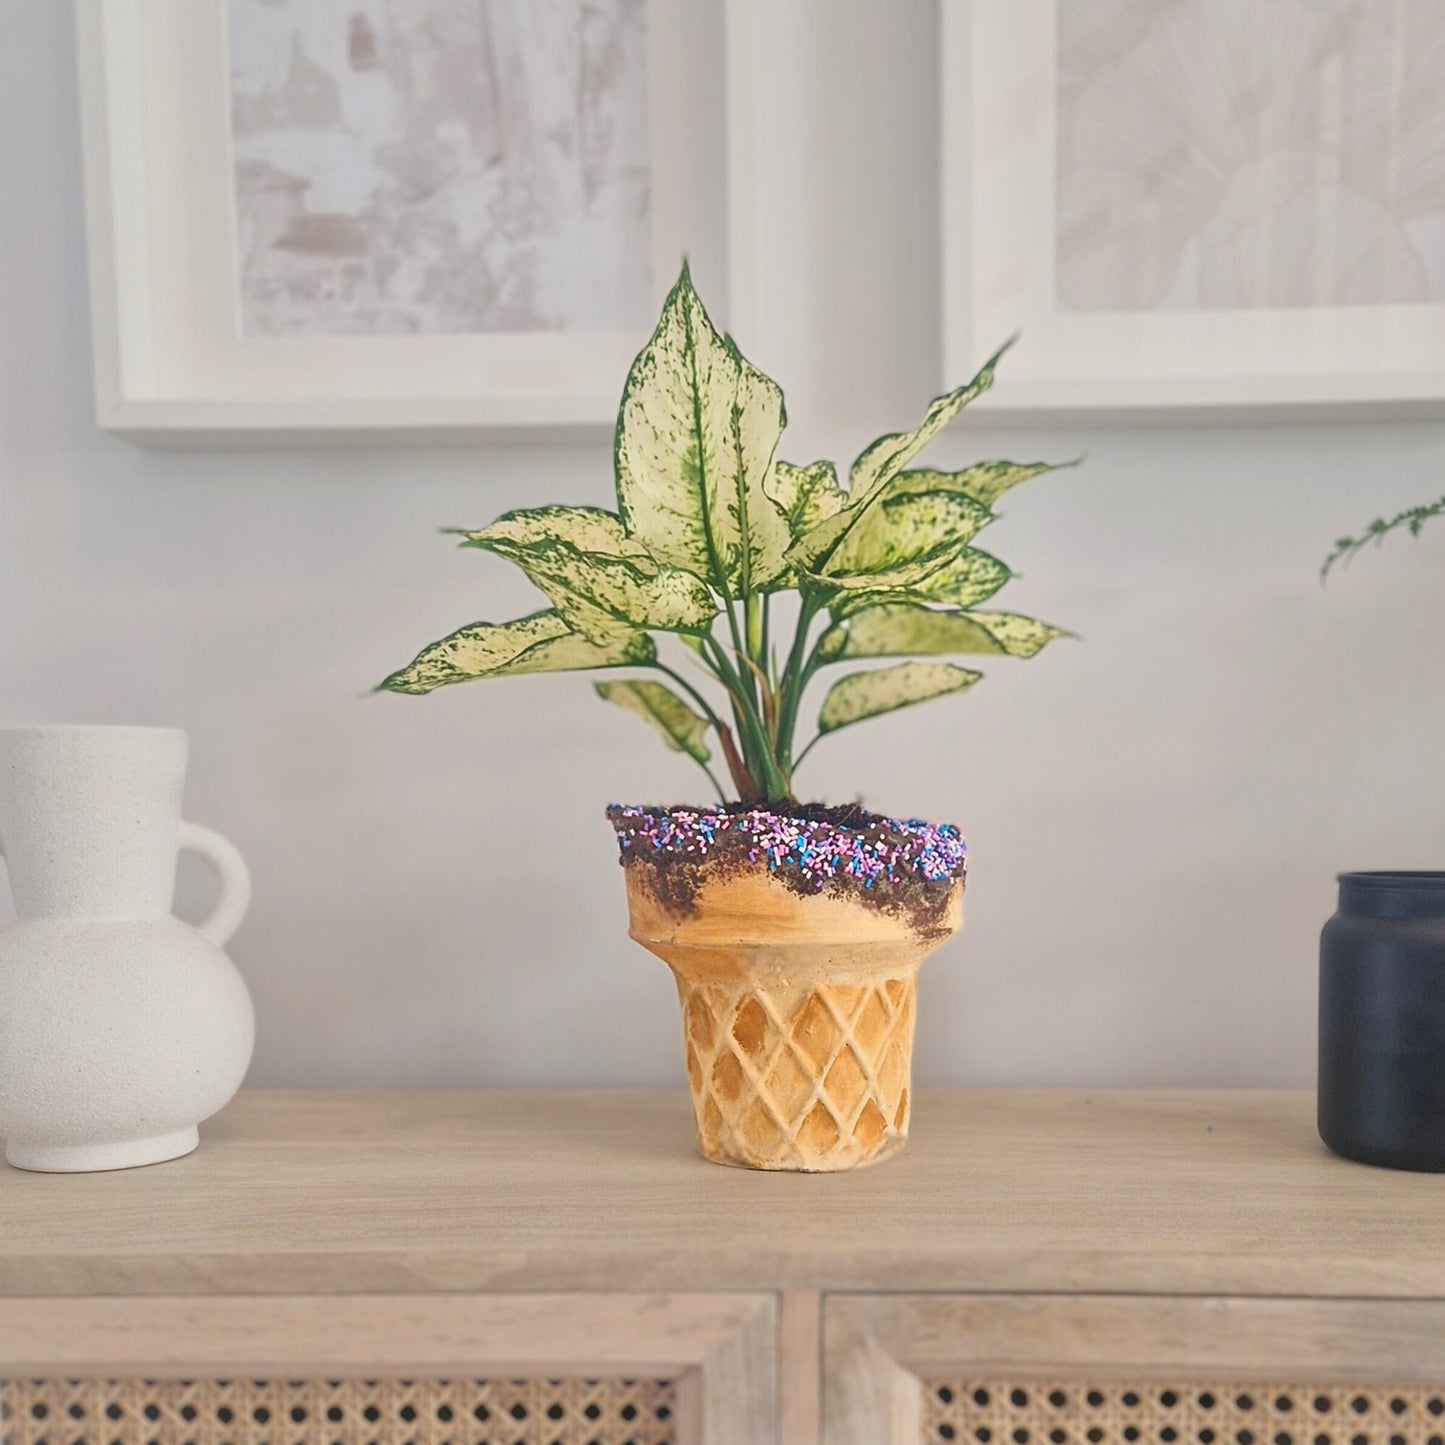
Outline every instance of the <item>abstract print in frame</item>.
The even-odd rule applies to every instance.
[[[233,149],[243,327],[253,334],[638,330],[647,326],[652,304],[645,4],[639,0],[427,0],[227,0]]]
[[[617,385],[683,252],[727,294],[728,255],[725,6],[721,0],[407,0],[78,0],[100,422],[142,440],[225,440],[278,431],[338,436],[606,425],[615,410]]]
[[[1018,0],[1005,7],[945,0],[944,168],[947,347],[952,375],[1008,331],[1022,329],[1012,393],[989,402],[1035,413],[1101,408],[1313,412],[1323,408],[1438,411],[1445,396],[1445,46],[1445,0]]]

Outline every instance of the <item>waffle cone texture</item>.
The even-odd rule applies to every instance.
[[[626,867],[631,937],[669,964],[675,975],[683,1017],[686,1059],[701,1153],[713,1162],[760,1169],[831,1173],[878,1161],[903,1148],[908,1135],[917,969],[923,958],[960,926],[963,884],[955,882],[942,929],[921,936],[906,918],[834,894],[797,895],[761,867],[719,877],[702,885],[688,914],[673,913],[656,897],[646,865]]]

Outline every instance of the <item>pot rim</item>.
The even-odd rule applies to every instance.
[[[1445,870],[1367,870],[1361,871],[1342,872],[1336,875],[1338,883],[1375,891],[1422,891],[1445,887]]]
[[[606,810],[625,866],[681,862],[701,872],[707,869],[710,854],[717,859],[732,853],[734,862],[764,863],[770,873],[783,867],[820,891],[827,880],[855,880],[862,892],[877,882],[941,884],[967,876],[968,849],[958,826],[915,818],[901,819],[859,808],[867,824],[785,812],[765,804],[743,809],[724,805],[717,808],[613,803]],[[870,844],[868,835],[876,826],[882,837]]]

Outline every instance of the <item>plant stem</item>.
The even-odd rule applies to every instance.
[[[749,771],[759,783],[769,800],[785,798],[790,794],[786,778],[758,709],[755,691],[745,687],[741,676],[715,639],[710,639],[710,662],[733,696],[740,732],[740,739]]]
[[[792,769],[791,749],[801,697],[809,676],[804,659],[812,621],[821,609],[822,603],[803,593],[794,639],[779,685],[778,757],[784,767]]]
[[[704,638],[703,662],[732,694],[735,706],[740,702],[737,693],[738,678],[735,670],[728,665],[727,649],[710,634]]]
[[[721,739],[724,725],[705,697],[694,688],[688,680],[669,665],[655,659],[648,666],[670,678],[674,684],[687,694],[699,708]],[[704,772],[721,801],[727,802],[727,793],[705,761],[694,757],[693,759]]]
[[[795,769],[800,766],[806,757],[822,738],[828,735],[824,733],[819,732],[811,739],[798,756],[793,765]]]
[[[667,664],[655,659],[649,666],[667,676],[693,700],[713,727],[720,730],[722,725],[717,715],[704,696],[691,685],[688,680]]]
[[[795,695],[796,700],[788,738],[788,746],[791,751],[792,737],[792,729],[796,727],[797,709],[809,684],[819,669],[827,660],[820,655],[821,644],[824,634],[820,634],[800,672]],[[797,758],[790,761],[790,768],[795,772],[811,749],[825,734],[819,733],[812,738]]]
[[[739,655],[745,651],[743,635],[740,630],[733,601],[724,594],[724,601],[733,647]],[[740,678],[736,679],[745,686],[747,698],[755,704],[756,700],[751,678],[744,679]]]
[[[757,741],[761,734],[756,726],[758,722],[756,708],[737,670],[732,664],[725,648],[714,638],[709,636],[707,662],[729,693],[740,741],[751,772],[757,777],[761,777],[760,759],[758,755]]]
[[[730,693],[735,710],[740,709],[743,704],[743,699],[740,694],[740,680],[736,671],[729,663],[726,651],[713,637],[709,636],[705,639],[706,649],[705,661]]]
[[[750,773],[742,756],[739,752],[731,730],[725,724],[721,729],[719,735],[725,757],[740,800],[744,803],[750,804],[762,799],[763,790]]]
[[[776,700],[769,683],[766,674],[754,659],[747,654],[741,654],[738,660],[752,675],[758,687],[761,715],[770,744],[776,745]]]
[[[762,599],[755,593],[749,593],[744,600],[747,655],[755,662],[761,662],[764,656]]]

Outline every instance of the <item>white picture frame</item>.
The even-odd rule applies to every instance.
[[[244,336],[240,325],[224,0],[75,0],[92,314],[95,412],[99,427],[149,445],[281,445],[337,442],[526,440],[559,435],[604,435],[612,427],[626,369],[648,333],[567,331],[475,334]],[[647,0],[653,291],[660,304],[684,253],[721,321],[732,315],[728,92],[746,81],[737,56],[724,60],[728,0]],[[705,105],[723,112],[704,126],[689,121]]]
[[[1033,421],[1071,421],[1097,414],[1116,420],[1224,419],[1267,420],[1433,416],[1445,413],[1445,305],[1427,304],[1070,311],[1055,302],[1058,75],[1056,0],[1011,0],[1006,4],[943,0],[941,38],[944,380],[949,386],[968,376],[1009,334],[1020,333],[1003,380],[978,406]]]

